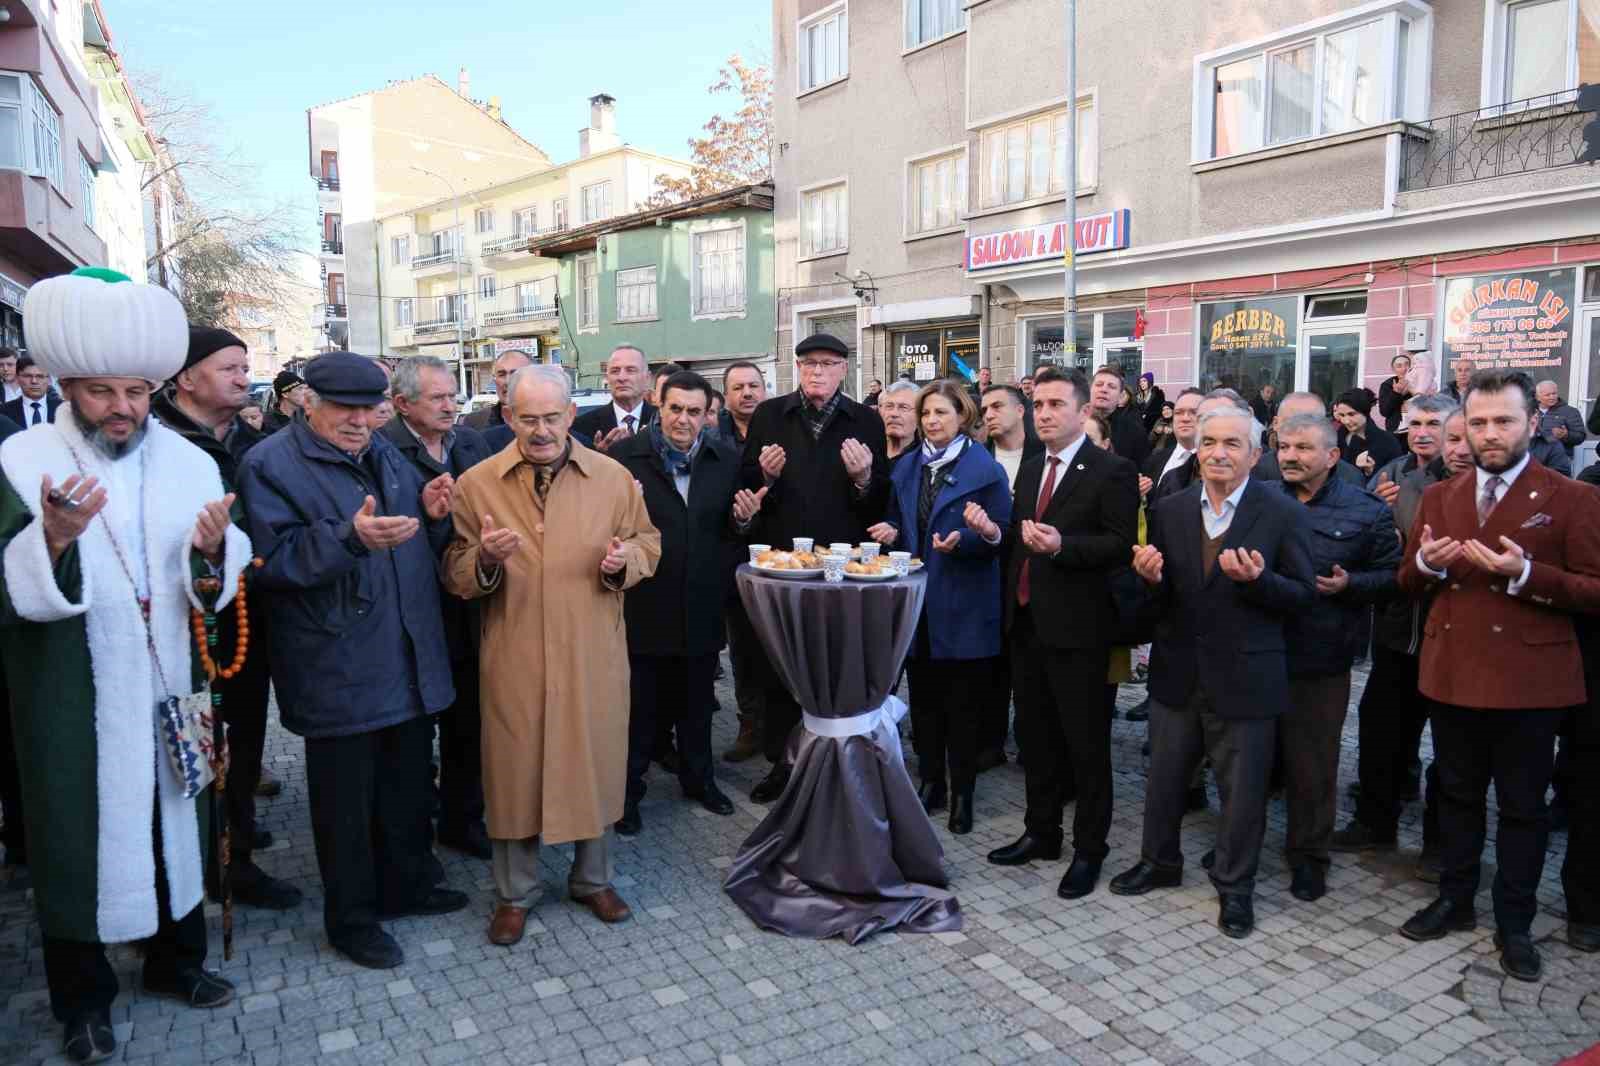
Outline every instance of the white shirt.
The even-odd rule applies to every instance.
[[[633,409],[623,409],[613,401],[613,407],[617,426],[627,428],[627,424],[624,420],[630,417],[634,419],[631,429],[634,433],[643,427],[643,416],[642,411],[644,403],[642,399]]]
[[[1527,467],[1531,457],[1526,454],[1518,463],[1503,473],[1496,475],[1486,471],[1481,467],[1475,467],[1475,503],[1483,498],[1489,479],[1498,475],[1502,483],[1496,490],[1495,501],[1497,506],[1504,501],[1515,481]],[[1509,595],[1518,595],[1531,574],[1531,559],[1525,559],[1521,573],[1517,578],[1508,582],[1505,592]],[[1440,580],[1448,578],[1447,572],[1434,569],[1425,562],[1420,547],[1416,556],[1418,568]],[[1500,545],[1489,545],[1490,549],[1498,551]]]
[[[1022,447],[1012,450],[1003,449],[996,445],[994,452],[994,458],[1005,471],[1008,479],[1008,487],[1013,491],[1022,459],[1023,451]]]
[[[46,424],[51,422],[48,396],[35,400],[24,396],[20,398],[23,411],[23,429],[36,424]]]
[[[1173,452],[1154,481],[1159,484],[1167,474],[1187,463],[1194,453],[1179,443],[1175,443]]]
[[[1248,486],[1250,480],[1248,475],[1243,482],[1224,499],[1220,515],[1214,512],[1204,484],[1200,496],[1201,513],[1206,535],[1210,539],[1215,539],[1224,535],[1231,526],[1239,503]]]
[[[0,383],[0,389],[3,389],[3,398],[0,402],[8,402],[20,398],[23,394],[20,384],[15,381],[8,383]]]

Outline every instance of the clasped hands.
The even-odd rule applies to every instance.
[[[1259,551],[1234,548],[1221,551],[1217,559],[1217,566],[1234,582],[1245,583],[1256,581],[1266,570],[1265,559]],[[1164,557],[1159,549],[1150,545],[1135,545],[1132,551],[1132,569],[1146,582],[1153,585],[1161,582],[1163,577]]]
[[[1430,525],[1424,524],[1419,547],[1423,562],[1434,571],[1446,573],[1451,565],[1463,560],[1483,571],[1512,579],[1520,577],[1526,563],[1526,552],[1516,543],[1504,535],[1498,538],[1505,551],[1496,552],[1475,538],[1463,542],[1447,536],[1435,538]]]

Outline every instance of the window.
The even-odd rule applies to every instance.
[[[335,182],[339,181],[338,157],[336,151],[324,150],[320,152],[321,175],[324,181]]]
[[[479,276],[478,291],[480,301],[489,301],[495,298],[497,290],[497,280],[496,275],[490,273]]]
[[[435,305],[436,321],[447,323],[454,323],[459,321],[458,315],[464,314],[466,309],[464,298],[459,294],[451,294],[435,297]]]
[[[26,162],[28,157],[24,150],[22,132],[24,125],[23,116],[22,74],[0,73],[0,167],[11,169],[30,169]]]
[[[531,282],[519,282],[515,287],[516,310],[525,311],[551,307],[554,302],[554,291],[555,281],[553,277]]]
[[[492,233],[494,229],[494,213],[492,209],[486,208],[478,208],[475,212],[474,220],[475,224],[475,233],[480,234]]]
[[[566,197],[554,199],[552,206],[552,227],[557,230],[563,230],[568,226],[567,213],[567,202]]]
[[[604,181],[582,187],[582,223],[589,223],[611,217],[611,181]]]
[[[931,232],[957,226],[965,209],[967,183],[966,154],[965,150],[911,163],[908,197],[908,232],[913,234]]]
[[[1367,295],[1364,291],[1347,293],[1325,294],[1306,297],[1305,317],[1308,321],[1329,318],[1365,317],[1367,305]]]
[[[29,75],[12,72],[0,72],[0,167],[19,169],[47,179],[52,186],[65,195],[66,191],[61,154],[60,117]]]
[[[848,183],[841,182],[833,185],[802,192],[801,202],[802,224],[802,256],[832,255],[844,252],[848,246]]]
[[[460,233],[452,228],[435,232],[427,236],[431,245],[429,255],[447,255],[459,249],[462,243]]]
[[[79,160],[80,181],[84,222],[87,227],[92,229],[96,226],[95,173],[93,166],[87,159],[80,155]]]
[[[619,270],[616,276],[617,322],[651,320],[657,318],[657,268],[652,266]]]
[[[797,30],[798,44],[798,91],[802,93],[840,80],[848,75],[848,49],[847,6],[839,5],[825,10],[799,23]]]
[[[1499,53],[1486,55],[1486,65],[1493,65],[1499,77],[1499,83],[1486,87],[1486,93],[1494,102],[1507,103],[1566,92],[1582,84],[1600,82],[1600,4],[1585,0],[1493,0],[1497,4],[1495,36],[1485,47]]]
[[[329,304],[341,305],[345,304],[345,276],[341,273],[329,273],[327,277],[327,291]]]
[[[263,338],[265,348],[269,351],[276,351],[277,345],[276,330],[268,328],[264,331]]]
[[[537,206],[531,206],[514,212],[512,218],[512,236],[528,236],[537,232]]]
[[[592,330],[598,328],[598,310],[599,284],[597,263],[595,255],[578,256],[576,265],[578,296],[578,328]]]
[[[745,309],[745,232],[743,224],[734,226],[692,233],[692,260],[693,264],[692,293],[693,314],[697,316],[742,313]]]
[[[394,326],[399,327],[409,327],[413,325],[413,300],[409,298],[400,298],[395,301],[394,308]]]
[[[1066,141],[1067,113],[1065,107],[981,131],[983,178],[980,190],[980,205],[985,208],[1066,194],[1067,146]],[[1097,173],[1097,130],[1096,109],[1093,99],[1083,99],[1078,102],[1077,127],[1078,166],[1077,187],[1080,191],[1094,187]]]
[[[342,215],[335,213],[325,213],[324,218],[324,230],[323,239],[329,250],[337,250],[342,241]]]
[[[391,237],[391,256],[393,265],[408,265],[411,257],[410,248],[410,235]]]
[[[1213,54],[1198,61],[1196,158],[1211,159],[1368,127],[1406,116],[1411,109],[1406,72],[1416,62],[1425,67],[1428,33],[1411,33],[1413,21],[1427,18],[1426,9],[1410,0],[1377,0],[1362,7],[1342,23],[1289,30],[1272,41]]]
[[[1134,383],[1142,369],[1143,341],[1134,337],[1138,312],[1135,308],[1101,312],[1079,311],[1075,317],[1075,354],[1071,366],[1088,374],[1101,365],[1114,365],[1122,371],[1127,382]],[[1045,365],[1064,365],[1066,361],[1065,348],[1065,330],[1061,316],[1025,319],[1020,328],[1026,371],[1032,372]]]
[[[964,0],[904,0],[905,28],[905,48],[910,49],[952,34],[964,29],[966,25],[964,6]]]

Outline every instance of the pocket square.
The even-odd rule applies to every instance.
[[[1527,519],[1519,528],[1524,529],[1528,529],[1549,526],[1553,524],[1553,520],[1551,516],[1543,512],[1539,512]]]

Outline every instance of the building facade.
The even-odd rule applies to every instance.
[[[855,0],[835,5],[785,0],[776,3],[778,209],[780,293],[795,309],[778,323],[793,330],[819,292],[856,314],[867,376],[948,369],[948,319],[930,320],[917,338],[902,316],[911,294],[944,312],[976,297],[977,360],[1003,382],[1059,359],[1153,373],[1161,385],[1310,388],[1330,397],[1357,383],[1376,389],[1403,351],[1438,385],[1455,359],[1523,366],[1586,409],[1600,389],[1600,172],[1574,163],[1582,142],[1573,89],[1600,80],[1600,27],[1594,7],[1579,0],[1373,0],[1274,0],[1227,9],[1136,0],[1111,8],[1079,5],[1077,98],[1068,104],[1062,5],[1051,0]],[[1070,344],[1063,325],[1067,106],[1077,108],[1077,314]],[[813,191],[842,185],[856,196],[833,215]],[[1126,41],[1160,38],[1160,55],[1130,63]],[[946,204],[948,185],[922,162],[949,158],[958,202]],[[916,242],[939,251],[918,275],[902,250]],[[875,116],[907,112],[912,145]],[[828,176],[832,159],[852,159],[850,174]],[[852,288],[827,288],[827,276],[850,278]],[[871,338],[883,318],[893,319],[885,339]],[[862,203],[868,185],[884,202]]]

